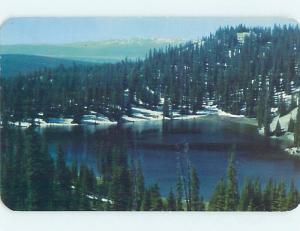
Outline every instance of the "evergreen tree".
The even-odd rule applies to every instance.
[[[295,184],[293,180],[292,180],[290,184],[290,188],[287,196],[287,210],[291,210],[297,207],[298,206],[300,202],[299,193],[296,187],[295,188]]]
[[[226,209],[225,204],[226,188],[226,184],[223,177],[217,185],[215,190],[209,202],[208,210],[213,211],[225,211]]]
[[[235,211],[237,208],[239,200],[238,193],[238,188],[236,172],[234,161],[234,153],[231,153],[231,154],[227,170],[227,179],[226,190],[225,203],[225,207],[227,211]]]
[[[279,119],[278,118],[277,124],[275,130],[275,134],[277,137],[281,136],[283,132],[282,131]]]
[[[76,160],[74,160],[72,161],[71,170],[71,193],[72,193],[70,205],[70,210],[74,211],[79,210],[80,194],[80,187],[78,175],[78,165]]]
[[[151,195],[150,190],[145,190],[144,193],[143,199],[141,207],[142,212],[143,211],[150,211],[151,209]]]
[[[282,96],[281,96],[278,109],[280,116],[283,116],[287,114],[288,112],[286,104]]]
[[[286,211],[287,209],[287,204],[286,191],[286,187],[284,182],[283,181],[279,183],[278,188],[277,194],[278,204],[278,210],[281,211]]]
[[[292,95],[290,107],[289,106],[289,111],[291,111],[297,107],[297,102],[294,95]]]
[[[171,115],[170,105],[170,101],[169,98],[165,98],[164,100],[163,109],[163,116],[166,117],[170,117]]]
[[[91,210],[91,206],[90,202],[87,197],[89,192],[88,191],[87,183],[88,173],[88,169],[86,165],[82,164],[80,166],[78,181],[78,184],[77,189],[78,187],[79,197],[78,210],[86,211]]]
[[[240,199],[239,203],[238,210],[242,211],[246,211],[250,209],[250,207],[252,211],[253,205],[253,194],[254,194],[253,190],[253,186],[251,181],[247,180],[246,181],[242,190]]]
[[[264,206],[263,205],[263,195],[260,182],[259,179],[256,179],[253,186],[253,193],[252,206],[252,210],[255,211],[262,211]]]
[[[16,159],[11,167],[15,168],[14,174],[9,177],[10,182],[11,181],[13,176],[14,189],[12,189],[15,195],[14,196],[15,202],[14,209],[17,210],[26,210],[27,187],[27,177],[26,161],[27,157],[26,144],[26,139],[23,132],[20,130],[17,131],[16,144],[16,151],[14,159]]]
[[[156,184],[150,188],[151,205],[151,211],[162,211],[163,209],[163,204],[160,194],[159,186]]]
[[[167,200],[167,210],[170,211],[176,211],[176,203],[175,196],[172,189],[171,189],[168,195]]]
[[[297,115],[295,124],[294,133],[294,142],[295,146],[300,147],[300,107],[298,107],[297,111]]]
[[[31,127],[28,132],[29,139],[28,154],[27,162],[28,166],[28,180],[27,205],[28,210],[52,210],[53,192],[54,164],[44,145],[41,138]]]
[[[288,125],[288,132],[294,132],[295,128],[295,123],[293,119],[291,117]]]
[[[183,210],[183,206],[182,202],[183,198],[183,184],[182,179],[179,173],[177,173],[177,177],[176,190],[176,207],[178,211],[182,211]]]
[[[263,199],[264,211],[272,211],[272,205],[275,195],[275,189],[274,184],[272,179],[270,179],[267,184],[263,192]]]
[[[137,171],[136,182],[136,193],[135,198],[137,201],[137,209],[140,210],[142,203],[145,191],[144,177],[141,168],[139,164]]]
[[[68,210],[70,209],[71,199],[71,174],[65,162],[65,157],[61,146],[60,145],[57,149],[56,167],[55,172],[55,196],[54,205],[57,211],[58,210]]]
[[[204,210],[204,206],[202,202],[199,197],[199,190],[200,186],[198,176],[195,168],[192,168],[191,173],[191,206],[191,210],[194,211]]]

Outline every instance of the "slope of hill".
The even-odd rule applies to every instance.
[[[53,68],[62,64],[67,67],[73,65],[74,63],[79,64],[88,64],[87,62],[77,61],[65,59],[57,58],[45,57],[41,56],[17,54],[4,54],[0,56],[0,63],[1,69],[0,76],[3,77],[8,77],[17,75],[18,73],[22,73],[24,74],[45,67]]]
[[[114,62],[119,61],[125,58],[135,59],[140,58],[144,58],[147,52],[151,49],[156,48],[160,48],[164,47],[168,45],[174,45],[183,42],[183,40],[155,39],[124,39],[120,40],[106,40],[94,42],[84,42],[68,44],[28,44],[6,45],[2,45],[0,50],[0,54],[20,54],[35,55],[68,59],[95,62]]]

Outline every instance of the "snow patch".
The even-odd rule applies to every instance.
[[[300,148],[296,147],[291,147],[293,148],[286,148],[285,151],[291,155],[300,157]]]
[[[218,111],[218,115],[221,116],[231,117],[236,118],[242,118],[246,116],[242,115],[237,115],[229,113],[226,112],[219,109]]]

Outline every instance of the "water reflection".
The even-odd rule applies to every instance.
[[[201,192],[205,198],[209,196],[217,182],[225,173],[230,149],[235,145],[237,166],[239,181],[243,181],[247,177],[260,177],[261,181],[265,182],[271,177],[275,179],[285,179],[289,181],[292,177],[300,188],[300,161],[289,157],[280,151],[278,143],[271,142],[263,137],[257,135],[256,128],[252,126],[234,122],[224,119],[203,117],[199,119],[176,121],[154,121],[108,126],[82,126],[37,128],[40,133],[44,135],[49,147],[50,153],[54,155],[56,146],[60,143],[67,154],[67,162],[70,163],[74,160],[85,162],[101,174],[101,159],[110,156],[115,149],[129,156],[131,160],[137,160],[141,162],[147,184],[159,182],[163,195],[167,193],[170,187],[174,187],[179,159],[188,159],[198,172],[201,184]]]

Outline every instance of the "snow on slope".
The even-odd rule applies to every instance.
[[[295,121],[296,120],[297,112],[297,108],[296,108],[291,111],[291,112],[286,115],[281,117],[277,116],[275,117],[270,125],[270,128],[271,132],[275,131],[278,120],[279,120],[279,122],[281,126],[281,128],[285,131],[287,131],[288,130],[289,122],[291,118]]]
[[[121,121],[126,123],[127,122],[136,122],[147,121],[164,120],[162,119],[168,120],[172,118],[163,117],[163,112],[160,110],[157,111],[143,108],[141,107],[132,107],[132,116],[123,115]],[[195,114],[187,115],[181,115],[178,111],[174,111],[173,114],[172,119],[177,120],[194,119],[209,115],[216,115],[236,118],[245,117],[242,115],[234,115],[223,111],[218,109],[216,105],[210,106],[204,106],[203,110],[199,111]],[[91,111],[90,114],[83,115],[81,120],[81,124],[90,125],[115,124],[118,122],[109,120],[106,116],[99,114],[96,112]],[[72,118],[48,118],[48,122],[44,121],[45,120],[39,118],[35,118],[35,125],[40,126],[62,126],[79,125],[74,123]],[[23,127],[27,127],[31,126],[31,122],[21,122],[19,125],[19,122],[9,122],[11,125]]]

